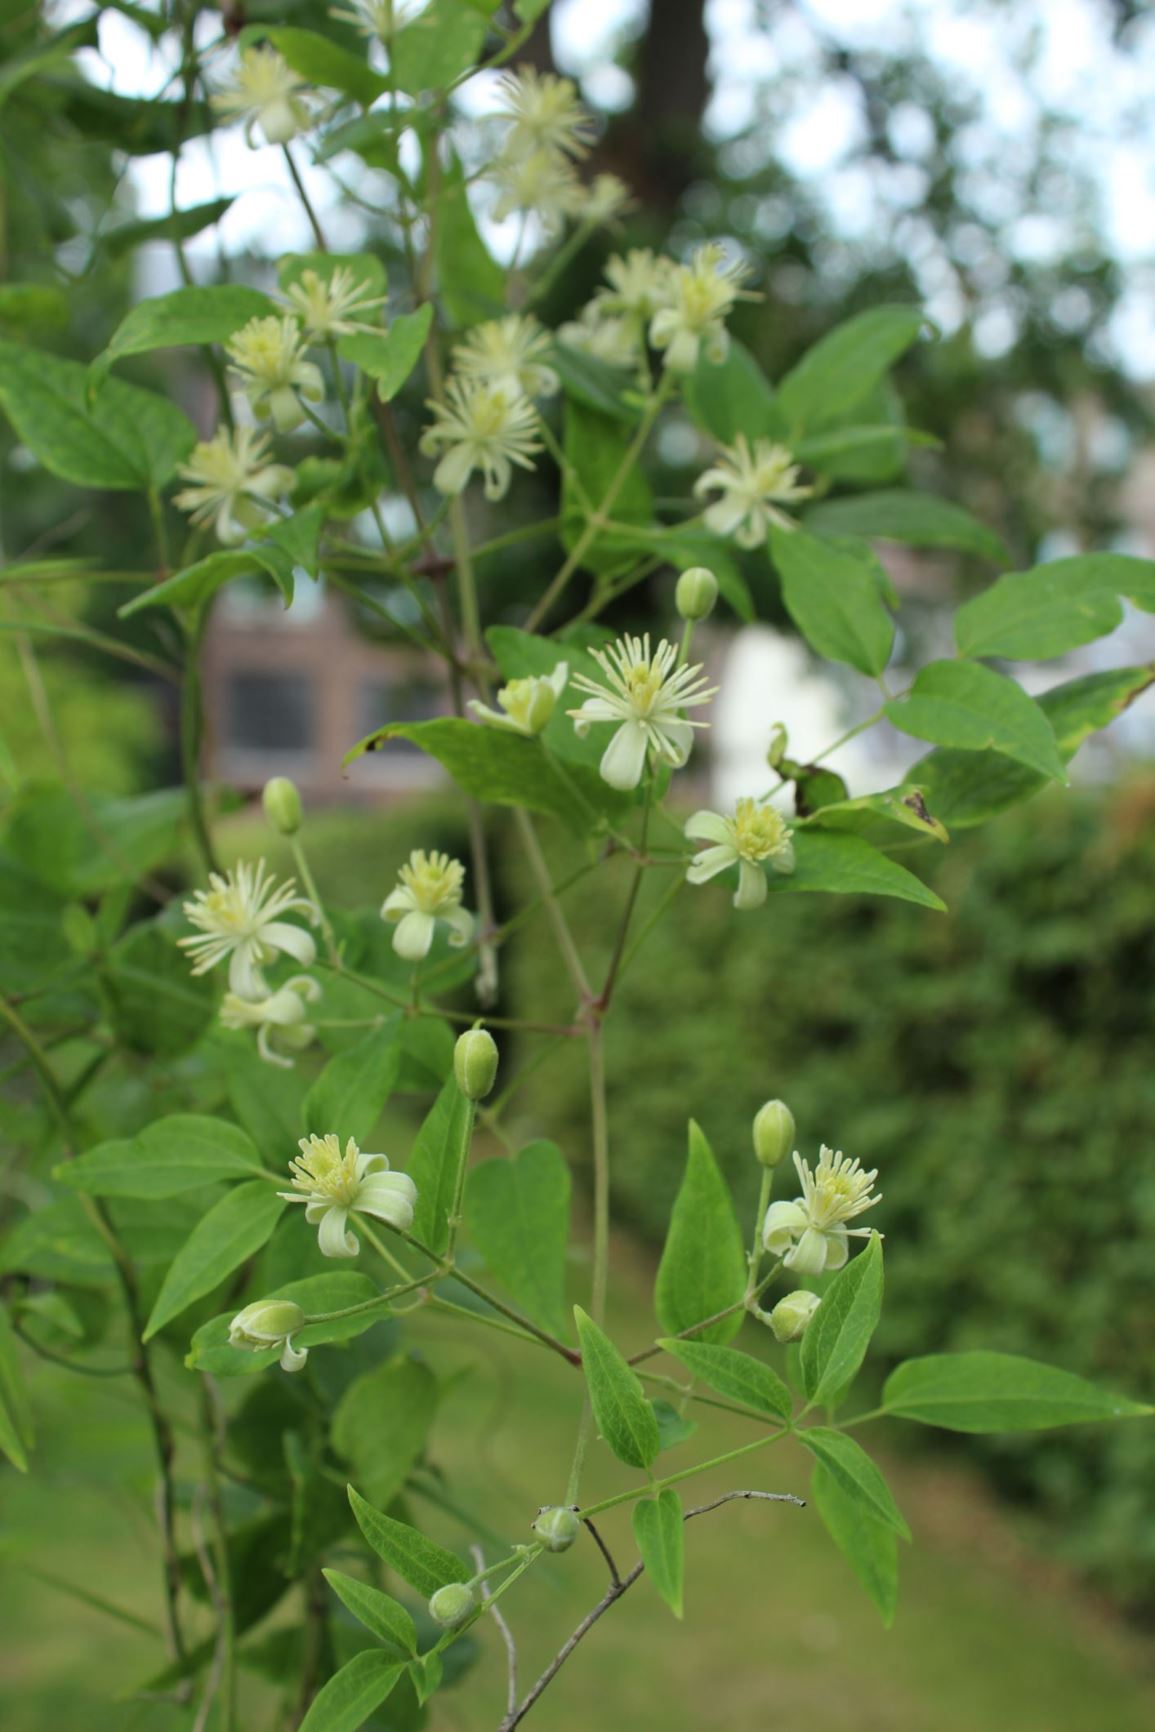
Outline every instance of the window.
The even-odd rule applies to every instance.
[[[357,736],[363,737],[391,723],[420,721],[436,717],[444,712],[443,694],[440,687],[423,675],[400,671],[388,678],[374,677],[362,680],[357,695]],[[399,740],[390,749],[394,751],[419,749]]]
[[[313,683],[309,674],[300,671],[242,670],[232,671],[226,680],[228,743],[234,749],[287,753],[309,751],[315,743],[315,727]]]

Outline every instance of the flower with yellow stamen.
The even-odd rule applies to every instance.
[[[749,273],[749,267],[741,260],[728,260],[722,247],[712,243],[696,248],[688,265],[673,265],[665,286],[665,299],[650,322],[650,340],[654,347],[665,352],[665,363],[673,372],[686,373],[694,370],[702,351],[712,363],[720,363],[728,353],[729,339],[724,322],[742,292],[740,286]]]
[[[308,104],[301,94],[308,82],[295,73],[281,54],[267,44],[242,48],[232,86],[212,95],[211,106],[228,119],[244,119],[246,141],[252,148],[254,128],[258,127],[269,144],[284,145],[309,127],[312,119]]]
[[[337,1134],[321,1136],[313,1135],[300,1141],[301,1154],[290,1162],[292,1191],[278,1194],[287,1202],[305,1204],[307,1223],[318,1226],[319,1248],[324,1256],[347,1259],[358,1255],[359,1241],[348,1228],[349,1215],[368,1215],[406,1233],[412,1226],[417,1195],[415,1183],[407,1174],[391,1171],[386,1155],[362,1153],[351,1137],[342,1152]]]
[[[686,720],[681,711],[710,702],[717,689],[708,687],[700,666],[678,667],[678,648],[663,639],[652,653],[648,632],[642,639],[627,635],[607,648],[590,651],[605,675],[605,685],[576,673],[572,685],[589,694],[579,709],[569,711],[579,737],[585,737],[592,723],[613,722],[620,723],[599,764],[601,777],[612,787],[625,791],[638,787],[647,759],[680,768],[689,758],[694,729],[707,726],[706,722]]]
[[[308,969],[316,959],[316,947],[311,934],[281,917],[290,912],[304,913],[313,924],[320,918],[315,904],[297,894],[294,880],[278,885],[261,860],[254,865],[243,861],[226,874],[211,873],[208,890],[198,890],[183,906],[184,914],[198,931],[177,941],[193,957],[193,974],[202,975],[227,958],[229,962],[229,989],[243,999],[254,1001],[270,996],[261,970],[283,952]]]
[[[430,402],[436,423],[425,430],[419,442],[421,451],[428,456],[443,452],[434,474],[434,485],[443,493],[451,496],[462,492],[475,468],[483,472],[486,498],[501,500],[509,488],[513,465],[532,471],[532,459],[542,448],[535,436],[538,422],[534,407],[524,396],[505,385],[490,384],[480,379],[449,379],[444,403]]]
[[[328,277],[322,277],[314,269],[307,269],[286,289],[286,296],[302,325],[308,341],[320,343],[339,336],[378,330],[377,326],[362,322],[353,316],[368,312],[384,304],[387,296],[371,294],[371,284],[357,278],[351,267],[343,265],[334,269]]]
[[[795,862],[790,830],[781,814],[771,805],[748,797],[739,799],[730,817],[707,810],[697,812],[685,823],[685,835],[714,844],[696,854],[687,872],[687,882],[699,885],[737,864],[740,879],[733,900],[735,908],[746,911],[759,907],[769,894],[764,865],[783,875],[793,873]]]
[[[234,384],[244,392],[258,418],[270,418],[277,432],[289,432],[301,424],[306,413],[301,401],[320,402],[324,395],[324,380],[319,368],[304,358],[305,343],[295,317],[259,316],[248,321],[227,343],[227,353],[232,364]]]
[[[551,336],[531,315],[512,314],[499,320],[487,321],[474,327],[463,341],[453,348],[453,364],[459,375],[505,391],[512,397],[521,396],[531,399],[556,394],[560,384],[558,374],[547,362],[551,347]]]
[[[266,521],[272,500],[291,489],[295,479],[293,469],[267,461],[270,445],[268,436],[241,425],[231,431],[222,425],[211,440],[199,442],[177,472],[189,485],[176,494],[173,502],[198,525],[213,524],[218,539],[227,546],[241,543],[252,528]]]
[[[476,717],[487,725],[499,727],[531,737],[539,735],[552,719],[557,703],[568,682],[568,664],[563,661],[556,666],[550,674],[515,678],[498,690],[497,697],[499,709],[495,709],[475,699],[469,700],[468,707]]]
[[[719,535],[732,536],[743,548],[753,548],[765,543],[770,524],[789,531],[797,527],[794,519],[778,507],[810,498],[813,488],[798,483],[800,470],[787,447],[759,437],[751,444],[743,434],[737,435],[732,446],[722,448],[717,462],[700,476],[694,487],[695,496],[717,491],[719,495],[702,513],[705,526]]]
[[[817,1166],[812,1170],[797,1152],[793,1159],[802,1187],[802,1195],[794,1201],[771,1203],[764,1219],[762,1237],[765,1251],[782,1259],[783,1264],[801,1276],[812,1276],[844,1267],[849,1254],[848,1237],[870,1238],[872,1229],[846,1225],[882,1200],[872,1189],[878,1171],[863,1169],[860,1162],[822,1145]]]
[[[384,920],[397,923],[393,938],[394,950],[407,961],[418,962],[428,954],[438,920],[449,926],[449,943],[456,948],[463,947],[473,934],[474,918],[462,905],[465,868],[445,853],[414,850],[398,873],[399,883],[382,905],[381,916]]]
[[[526,65],[502,75],[499,85],[498,119],[509,122],[504,148],[509,157],[525,157],[537,152],[542,152],[580,159],[588,153],[593,139],[592,121],[579,98],[576,86],[571,80]]]

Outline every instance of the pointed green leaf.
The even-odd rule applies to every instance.
[[[874,846],[882,848],[909,841],[911,832],[920,837],[945,843],[950,839],[947,829],[929,809],[923,791],[916,785],[905,784],[898,788],[856,798],[836,799],[819,805],[819,809],[806,822],[816,828],[834,830],[856,835]]]
[[[1116,553],[1095,553],[1052,561],[1019,573],[1006,574],[959,609],[954,622],[960,653],[974,657],[997,656],[1012,660],[1053,658],[1114,631],[1123,619],[1122,596],[1148,611],[1155,611],[1155,561]]]
[[[603,501],[622,473],[633,435],[632,428],[570,396],[564,404],[564,446],[567,465],[563,478],[561,510],[562,520],[561,539],[568,553],[585,537],[591,513],[601,510]],[[607,514],[616,524],[648,526],[653,517],[652,495],[648,484],[638,465],[630,465]],[[630,567],[638,557],[628,543],[619,541],[613,531],[599,532],[585,547],[581,558],[582,569],[607,575]]]
[[[638,410],[622,400],[622,390],[633,382],[631,373],[557,341],[550,357],[550,363],[558,373],[564,393],[591,408],[626,423],[635,423],[638,418]]]
[[[357,1654],[326,1682],[313,1700],[299,1727],[299,1732],[355,1732],[391,1693],[406,1667],[385,1651],[376,1649],[368,1649]]]
[[[168,347],[224,342],[253,317],[266,317],[281,310],[264,293],[243,285],[223,284],[207,286],[188,286],[138,302],[123,319],[104,350],[92,364],[91,376],[99,390],[110,367],[122,357]]]
[[[843,1492],[862,1506],[867,1513],[884,1523],[901,1537],[909,1540],[910,1532],[877,1465],[851,1437],[834,1429],[811,1427],[797,1433],[798,1439],[828,1471]]]
[[[376,1554],[422,1596],[429,1598],[441,1587],[450,1583],[468,1581],[472,1572],[458,1557],[432,1542],[410,1525],[383,1514],[365,1500],[351,1485],[347,1491],[354,1516],[365,1539]]]
[[[527,1315],[557,1335],[564,1335],[569,1321],[564,1300],[566,1250],[569,1233],[571,1180],[569,1170],[561,1151],[551,1142],[537,1140],[512,1159],[495,1159],[482,1162],[470,1172],[465,1199],[466,1230],[494,1276]]]
[[[1071,1373],[1023,1357],[993,1352],[978,1351],[914,1358],[897,1367],[885,1384],[882,1403],[887,1413],[953,1431],[976,1433],[1038,1430],[1074,1424],[1150,1415],[1155,1409],[1108,1392]]]
[[[880,1316],[883,1291],[883,1266],[882,1243],[878,1234],[873,1232],[865,1250],[855,1257],[833,1278],[806,1330],[801,1343],[800,1362],[804,1392],[814,1404],[829,1401],[851,1382],[861,1365]]]
[[[392,46],[393,71],[398,90],[417,97],[424,91],[443,91],[475,64],[485,39],[488,23],[484,10],[473,0],[432,0],[431,4],[397,33]]]
[[[632,1519],[633,1532],[645,1569],[657,1591],[679,1620],[683,1615],[684,1549],[684,1521],[681,1503],[677,1493],[666,1487],[656,1497],[643,1499],[635,1504]]]
[[[851,534],[923,547],[953,549],[974,554],[999,563],[1009,558],[1001,538],[963,507],[951,501],[903,489],[885,489],[859,495],[825,501],[806,512],[805,524],[816,533],[835,536]]]
[[[685,381],[686,404],[695,421],[723,445],[731,445],[739,433],[751,440],[761,437],[779,439],[785,435],[787,424],[775,394],[754,356],[738,339],[731,339],[724,361],[716,363],[702,356],[695,371]]]
[[[97,1196],[120,1196],[160,1199],[222,1179],[254,1177],[261,1165],[257,1150],[244,1131],[224,1120],[194,1115],[175,1115],[152,1122],[136,1139],[107,1142],[56,1168],[54,1175],[63,1185]]]
[[[190,238],[219,221],[236,201],[234,195],[204,202],[181,211],[172,211],[161,216],[122,223],[104,233],[99,239],[100,250],[111,259],[120,258],[141,244],[152,241],[176,241]]]
[[[916,876],[857,835],[806,828],[794,831],[795,871],[789,875],[770,873],[768,887],[771,895],[820,892],[888,896],[943,912],[946,904]]]
[[[190,1304],[207,1294],[265,1244],[286,1205],[272,1184],[259,1179],[236,1186],[203,1216],[169,1268],[142,1337],[146,1342]]]
[[[660,1452],[664,1453],[686,1441],[697,1433],[699,1427],[697,1422],[684,1415],[667,1400],[659,1397],[649,1399],[658,1427]]]
[[[844,1490],[838,1479],[820,1463],[815,1463],[811,1481],[811,1497],[832,1539],[847,1560],[868,1596],[879,1612],[885,1627],[891,1627],[897,1606],[898,1588],[898,1562],[896,1537],[892,1528],[874,1516],[862,1501]]]
[[[437,1380],[426,1364],[405,1357],[395,1357],[356,1378],[343,1393],[331,1420],[332,1445],[346,1463],[372,1503],[388,1506],[401,1489],[409,1473],[423,1451],[436,1410],[438,1398]]]
[[[655,1312],[666,1336],[677,1335],[734,1306],[738,1309],[695,1333],[696,1340],[727,1343],[740,1330],[745,1314],[741,1306],[747,1279],[745,1249],[729,1189],[707,1140],[696,1122],[689,1122],[687,1163],[673,1210],[655,1285]]]
[[[461,164],[454,158],[446,165],[442,177],[435,241],[436,259],[441,302],[453,327],[461,328],[505,312],[505,271],[490,254],[479,233],[470,205]]]
[[[769,552],[781,579],[783,603],[800,632],[820,656],[847,664],[872,678],[883,672],[889,660],[894,638],[894,623],[886,608],[877,582],[867,561],[800,528],[788,530],[772,525],[769,540]]]
[[[973,751],[994,750],[1043,775],[1065,784],[1067,779],[1052,726],[1037,702],[1012,680],[977,662],[939,661],[922,668],[905,698],[892,700],[884,707],[889,720],[903,732],[939,745]]]
[[[460,1161],[468,1158],[468,1150],[463,1147],[470,1120],[467,1103],[451,1073],[418,1132],[406,1167],[418,1190],[413,1227],[414,1235],[438,1254],[448,1245],[450,1212],[453,1207]]]
[[[616,1456],[628,1465],[644,1470],[650,1467],[659,1452],[660,1443],[657,1421],[638,1378],[619,1350],[608,1337],[580,1307],[575,1306],[574,1311],[582,1353],[582,1363],[595,1420],[601,1437]]]
[[[398,1082],[402,1056],[396,1019],[391,1018],[388,1023],[372,1031],[355,1046],[331,1058],[307,1095],[304,1106],[305,1133],[324,1136],[335,1131],[343,1144],[349,1136],[362,1145],[369,1138]]]
[[[366,108],[388,91],[390,81],[370,66],[363,52],[354,54],[323,35],[293,26],[255,24],[241,31],[237,41],[241,47],[258,40],[270,40],[291,67],[312,84],[342,91]]]
[[[406,382],[419,361],[432,320],[432,303],[427,303],[415,312],[400,315],[392,320],[386,333],[357,333],[343,337],[338,344],[339,354],[376,380],[379,398],[389,402]]]
[[[0,1304],[0,1450],[20,1472],[28,1472],[28,1452],[34,1445],[34,1428],[15,1336],[5,1307]]]
[[[334,1569],[323,1569],[322,1573],[329,1585],[356,1619],[390,1648],[403,1656],[414,1656],[417,1651],[417,1636],[412,1617],[400,1602],[368,1584]]]
[[[698,1340],[663,1339],[658,1344],[687,1368],[692,1374],[718,1393],[774,1418],[788,1419],[793,1401],[788,1387],[771,1367],[750,1355],[730,1347],[706,1344]]]
[[[814,344],[779,384],[778,404],[795,434],[800,430],[811,431],[842,421],[877,385],[895,361],[915,342],[926,321],[919,308],[883,305],[851,317]]]

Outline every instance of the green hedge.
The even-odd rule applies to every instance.
[[[805,1153],[826,1141],[879,1167],[884,1200],[876,1221],[887,1237],[888,1300],[880,1346],[891,1356],[976,1345],[1034,1354],[1151,1400],[1155,1390],[1155,785],[1143,781],[1106,796],[1046,799],[943,852],[932,878],[952,910],[947,918],[895,903],[822,897],[775,898],[765,911],[733,920],[721,888],[686,889],[622,982],[609,1049],[617,1198],[642,1233],[659,1241],[682,1166],[687,1113],[700,1118],[750,1213],[756,1187],[748,1124],[761,1099],[781,1094],[794,1108]],[[1125,1604],[1155,1604],[1155,1428],[1063,1432],[1048,1441],[1000,1440],[953,1445],[980,1455],[1003,1489],[1043,1510],[1062,1550]],[[545,933],[533,931],[506,964],[509,1004],[528,1017],[567,1014],[566,988]],[[572,1121],[574,1154],[587,1142],[581,1071],[562,1054],[549,1061],[521,1098],[525,1130]],[[582,884],[566,896],[587,944],[607,951],[626,885],[592,893]]]

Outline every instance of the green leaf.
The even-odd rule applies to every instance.
[[[769,874],[768,886],[770,894],[790,894],[820,892],[888,896],[942,912],[946,904],[918,878],[857,835],[807,828],[794,831],[795,870],[791,875]]]
[[[419,361],[432,321],[432,303],[427,303],[415,312],[398,316],[391,322],[388,331],[380,334],[357,333],[340,338],[338,345],[339,354],[376,380],[378,394],[382,401],[390,401],[406,382]]]
[[[828,1532],[851,1566],[860,1583],[880,1614],[885,1627],[891,1627],[897,1607],[898,1587],[897,1540],[891,1527],[874,1517],[860,1499],[848,1493],[828,1469],[816,1462],[811,1479],[811,1497]]]
[[[585,533],[591,513],[597,512],[622,469],[633,437],[631,428],[569,396],[564,410],[564,450],[568,466],[563,476],[561,510],[562,520],[561,539],[567,551],[571,553]],[[639,466],[631,465],[606,516],[624,525],[649,525],[653,515],[652,494]],[[604,575],[628,569],[637,559],[628,539],[624,543],[611,531],[598,533],[582,554],[581,568]]]
[[[235,195],[210,200],[182,211],[174,211],[159,217],[129,221],[109,230],[100,237],[100,249],[111,259],[118,259],[145,242],[186,240],[219,221],[234,203]]]
[[[683,1615],[684,1550],[684,1521],[681,1503],[677,1493],[666,1487],[656,1497],[643,1499],[635,1504],[632,1519],[633,1534],[648,1575],[660,1596],[680,1620]]]
[[[725,360],[716,365],[702,355],[695,371],[685,381],[686,404],[695,421],[724,445],[732,444],[739,433],[752,440],[757,437],[782,438],[786,431],[786,421],[779,403],[758,362],[741,341],[731,339]]]
[[[873,1232],[865,1250],[853,1259],[833,1278],[803,1336],[800,1352],[800,1365],[804,1391],[813,1404],[827,1402],[848,1386],[860,1368],[880,1317],[883,1291],[883,1263],[881,1238]]]
[[[1155,561],[1114,553],[1099,553],[1056,560],[1020,573],[1006,574],[958,610],[955,623],[956,639],[964,656],[997,656],[1012,660],[1053,658],[1114,631],[1124,618],[1120,596],[1149,611],[1155,611]]]
[[[82,365],[36,349],[0,341],[0,403],[19,438],[48,472],[75,485],[104,490],[131,491],[163,486],[196,443],[196,430],[182,411],[164,397],[111,379],[93,404],[88,401],[88,370]]]
[[[458,329],[501,314],[505,311],[505,273],[487,249],[479,233],[469,203],[463,171],[459,162],[453,157],[443,172],[434,246],[441,303],[451,324]]]
[[[401,1062],[398,1018],[390,1018],[381,1028],[373,1029],[356,1045],[330,1059],[305,1098],[304,1127],[306,1134],[326,1135],[335,1131],[343,1144],[350,1137],[364,1145],[377,1124],[384,1107],[397,1086]]]
[[[643,1470],[650,1469],[659,1452],[660,1442],[657,1421],[638,1378],[616,1346],[580,1306],[575,1306],[574,1313],[582,1354],[582,1364],[595,1420],[602,1439],[616,1456],[627,1465]]]
[[[877,479],[871,475],[856,476],[849,472],[861,465],[869,469],[880,457],[889,460],[897,450],[901,458],[903,446],[940,448],[942,442],[934,436],[906,426],[899,420],[842,427],[797,440],[791,448],[795,460],[814,468],[835,479]],[[824,508],[820,506],[807,513],[807,522],[815,518],[814,527],[818,528],[817,515]]]
[[[353,54],[325,36],[298,27],[255,25],[243,29],[238,39],[240,47],[262,38],[271,41],[292,68],[313,84],[342,91],[367,108],[389,89],[389,80],[372,69],[363,54]]]
[[[286,1205],[271,1184],[259,1179],[236,1186],[203,1216],[168,1270],[143,1335],[145,1342],[194,1302],[211,1291],[266,1243]]]
[[[950,501],[902,489],[890,489],[822,502],[806,513],[805,524],[817,534],[851,534],[919,546],[967,551],[1001,564],[1009,557],[1002,539],[966,509]]]
[[[485,802],[518,807],[559,819],[578,832],[590,828],[601,812],[621,813],[631,801],[608,787],[596,774],[575,763],[563,771],[550,759],[539,740],[456,718],[440,718],[426,722],[390,724],[361,741],[342,760],[345,765],[394,738],[408,740],[442,764],[462,791]]]
[[[331,1420],[331,1437],[334,1448],[350,1466],[353,1474],[373,1502],[388,1506],[396,1496],[423,1451],[438,1402],[437,1380],[426,1365],[406,1357],[393,1358],[358,1377],[345,1391]]]
[[[692,1374],[718,1393],[759,1412],[783,1420],[788,1419],[793,1405],[789,1388],[773,1369],[754,1357],[731,1347],[706,1344],[698,1340],[663,1339],[658,1344],[688,1369]]]
[[[868,395],[895,362],[916,340],[925,322],[921,311],[913,307],[881,306],[851,317],[814,345],[780,383],[778,397],[779,408],[794,432],[813,430],[838,423]]]
[[[939,749],[916,763],[910,775],[923,789],[926,798],[952,827],[967,828],[984,822],[1048,786],[1050,780],[996,753],[979,753]],[[1155,682],[1155,665],[1127,668],[1086,676],[1052,688],[1037,700],[1053,726],[1062,760],[1068,763],[1085,739],[1121,714]]]
[[[277,1347],[258,1352],[229,1346],[229,1327],[240,1307],[235,1305],[195,1331],[185,1363],[188,1368],[221,1376],[251,1376],[264,1370],[277,1362],[281,1353]],[[308,1277],[251,1297],[293,1300],[308,1314],[335,1311],[362,1305],[379,1297],[379,1288],[365,1275],[354,1269]],[[308,1324],[294,1336],[294,1345],[309,1347],[352,1339],[386,1319],[390,1313],[382,1306],[370,1311]]]
[[[675,1202],[655,1285],[655,1312],[667,1336],[675,1336],[732,1306],[739,1307],[732,1314],[696,1331],[697,1341],[728,1343],[740,1330],[745,1314],[741,1307],[747,1279],[745,1250],[729,1189],[705,1136],[693,1120],[689,1124],[687,1164]]]
[[[432,1542],[410,1525],[383,1514],[365,1500],[351,1485],[347,1491],[354,1516],[365,1539],[374,1552],[424,1598],[429,1598],[441,1587],[450,1583],[469,1581],[471,1572],[458,1557]]]
[[[900,787],[853,799],[835,799],[820,805],[813,815],[803,821],[815,828],[853,834],[881,848],[909,841],[911,831],[923,838],[945,843],[950,839],[945,825],[928,808],[924,790],[917,785],[905,784]]]
[[[468,1104],[457,1085],[454,1075],[450,1074],[416,1136],[408,1160],[407,1169],[418,1190],[413,1225],[414,1235],[439,1254],[446,1250],[449,1234],[449,1216],[455,1197],[459,1164],[469,1153],[463,1147],[469,1119]]]
[[[299,1726],[299,1732],[356,1732],[390,1694],[405,1670],[404,1665],[383,1650],[367,1649],[357,1654],[326,1682],[313,1700]]]
[[[868,1513],[905,1539],[910,1539],[910,1532],[877,1465],[851,1437],[835,1429],[812,1427],[796,1433],[798,1439],[828,1471],[841,1490]]]
[[[370,1585],[334,1569],[322,1569],[322,1575],[345,1606],[360,1623],[391,1649],[404,1656],[414,1656],[417,1651],[417,1636],[413,1620],[406,1608],[395,1599]]]
[[[132,873],[149,873],[179,854],[188,806],[184,789],[159,789],[147,794],[114,799],[90,792],[82,808],[63,785],[28,783],[11,802],[6,813],[6,852],[41,882],[66,895],[84,899],[122,886]]]
[[[415,97],[424,91],[443,91],[476,63],[488,30],[488,20],[472,0],[432,0],[432,4],[395,36],[392,52],[393,69],[398,90]]]
[[[258,1152],[245,1132],[226,1121],[193,1115],[175,1115],[155,1121],[134,1139],[107,1142],[54,1169],[54,1178],[68,1187],[93,1195],[161,1199],[226,1178],[251,1178],[261,1170]]]
[[[251,318],[266,316],[279,310],[267,295],[244,285],[189,286],[137,303],[120,323],[103,352],[92,362],[92,378],[100,381],[115,362],[125,356],[170,347],[223,342]]]
[[[649,1399],[658,1427],[660,1452],[664,1453],[693,1437],[699,1429],[698,1423],[680,1412],[666,1399],[659,1397]]]
[[[1150,1415],[1155,1409],[1109,1393],[1073,1374],[1023,1357],[984,1351],[918,1357],[897,1367],[884,1386],[882,1404],[887,1413],[952,1431],[978,1433],[1040,1430],[1074,1424]]]
[[[787,530],[771,526],[769,552],[781,579],[783,602],[800,632],[817,653],[828,659],[847,663],[862,673],[875,677],[887,667],[894,639],[894,626],[869,565],[845,550],[808,534],[804,529]]]
[[[20,1472],[28,1472],[28,1453],[34,1445],[34,1428],[32,1414],[25,1389],[23,1373],[19,1358],[16,1338],[4,1306],[0,1304],[0,1450]]]
[[[317,578],[319,562],[319,540],[326,516],[326,508],[322,503],[305,507],[286,518],[275,519],[263,533],[262,540],[283,552],[294,568],[299,567],[310,577]],[[285,583],[279,567],[272,564],[266,566],[284,594],[287,604],[291,601],[293,592],[292,582]],[[256,558],[263,558],[261,550],[256,549]]]
[[[755,619],[755,607],[748,585],[728,543],[698,525],[677,526],[647,525],[635,530],[615,531],[612,538],[613,547],[635,552],[658,554],[675,569],[686,569],[698,565],[707,567],[717,579],[720,593],[742,621],[751,622]]]
[[[632,376],[627,372],[563,343],[555,343],[550,358],[550,363],[558,374],[565,394],[592,409],[612,418],[634,424],[638,418],[638,409],[623,400],[622,389],[632,382]]]
[[[162,606],[198,610],[226,583],[240,577],[252,577],[264,572],[273,577],[281,591],[287,606],[292,599],[293,591],[291,577],[286,578],[284,555],[277,559],[270,550],[257,546],[243,551],[217,551],[176,573],[161,583],[134,596],[118,610],[118,617],[127,618],[147,608]]]
[[[133,1051],[170,1059],[192,1047],[216,1018],[216,994],[213,982],[205,976],[191,976],[187,958],[164,927],[153,920],[134,927],[109,952],[103,982],[111,1020],[119,1041]]]
[[[65,291],[55,285],[34,283],[0,283],[0,331],[20,335],[30,330],[59,327],[68,323],[70,303]]]
[[[938,661],[920,670],[907,696],[885,704],[887,718],[902,731],[935,744],[971,751],[993,750],[1024,764],[1027,768],[1065,784],[1067,778],[1050,720],[1031,696],[1009,678],[976,662]]]
[[[466,1228],[491,1273],[527,1315],[558,1336],[564,1335],[569,1321],[565,1307],[565,1260],[569,1231],[571,1181],[568,1167],[557,1145],[547,1141],[534,1141],[513,1158],[485,1160],[470,1171],[465,1199]]]

